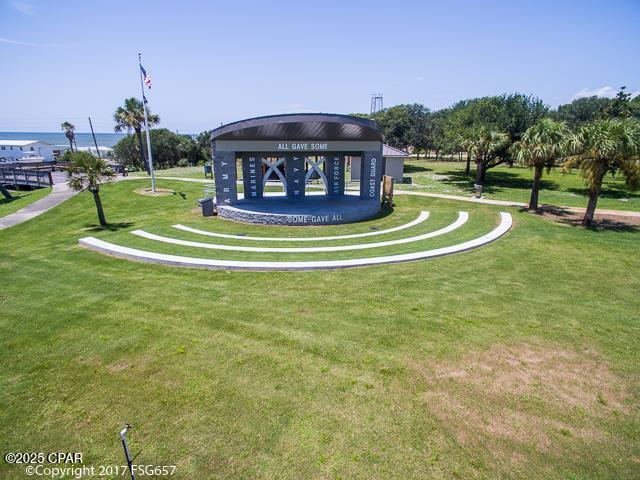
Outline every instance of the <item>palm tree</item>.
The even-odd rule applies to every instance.
[[[0,185],[0,194],[1,194],[7,199],[12,199],[13,197],[9,191],[1,184]]]
[[[564,122],[553,120],[549,118],[544,118],[527,130],[520,141],[513,145],[515,157],[520,163],[534,168],[534,176],[528,209],[537,211],[540,183],[544,169],[550,171],[557,159],[563,156],[564,152],[565,140],[569,134],[569,130]]]
[[[211,134],[212,130],[206,130],[197,135],[196,142],[202,152],[207,161],[212,158],[212,151]]]
[[[106,161],[95,156],[87,152],[73,152],[66,156],[67,159],[70,163],[68,171],[71,176],[69,183],[70,188],[78,191],[87,190],[92,193],[96,207],[99,222],[101,226],[106,226],[107,223],[99,193],[99,187],[100,183],[110,180],[115,176],[115,172],[111,168]]]
[[[474,158],[476,165],[476,184],[480,185],[484,184],[486,168],[496,165],[498,160],[499,156],[510,143],[510,138],[508,134],[491,130],[487,128],[480,128],[472,131],[462,142],[467,154]]]
[[[635,119],[612,119],[596,120],[584,125],[574,134],[568,136],[567,147],[572,154],[564,164],[565,170],[576,166],[581,169],[588,188],[589,200],[582,223],[583,227],[592,225],[597,203],[601,189],[604,176],[608,173],[615,174],[620,171],[624,176],[627,184],[631,187],[637,187],[640,182],[640,122]]]
[[[144,126],[144,112],[142,102],[133,97],[124,100],[124,107],[118,107],[114,114],[114,120],[116,123],[114,129],[117,133],[126,130],[129,132],[133,129],[137,137],[140,153],[141,164],[146,168],[148,175],[150,173],[149,167],[147,162],[141,133]],[[147,119],[149,128],[160,123],[160,116],[151,114],[147,106]]]
[[[466,156],[465,175],[469,175],[471,166],[471,156],[466,149],[470,144],[469,139],[463,134],[458,134],[454,137],[456,138],[455,143],[457,150],[466,150]],[[460,151],[458,155],[461,155]]]
[[[69,122],[66,121],[61,124],[61,128],[64,132],[69,142],[70,146],[70,149],[73,153],[73,144],[75,140],[75,126]]]

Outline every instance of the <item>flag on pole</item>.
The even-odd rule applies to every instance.
[[[140,63],[140,68],[144,78],[144,83],[146,84],[149,89],[151,89],[151,77],[147,73],[143,66]]]
[[[153,162],[148,120],[147,109],[147,99],[144,93],[144,85],[146,84],[149,89],[151,89],[151,77],[147,73],[141,63],[141,53],[138,53],[138,59],[140,71],[140,84],[143,101],[144,123],[147,142],[147,160],[148,172],[151,177],[151,186],[152,192],[156,193],[155,175],[153,166]]]

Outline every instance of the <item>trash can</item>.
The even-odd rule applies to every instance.
[[[210,165],[204,165],[203,168],[204,173],[205,177],[212,176],[212,166]]]
[[[199,201],[202,211],[202,215],[205,217],[215,216],[213,198],[201,198],[203,199],[199,199]]]
[[[475,197],[478,198],[482,198],[482,192],[483,186],[480,184],[474,184],[475,192]]]

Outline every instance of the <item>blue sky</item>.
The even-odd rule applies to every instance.
[[[0,0],[0,131],[57,131],[62,120],[74,122],[80,131],[88,131],[87,116],[91,115],[97,132],[112,132],[112,113],[126,96],[140,96],[136,53],[143,52],[143,63],[154,80],[149,102],[165,128],[193,133],[251,116],[300,111],[344,112],[368,112],[371,92],[383,92],[385,105],[420,102],[432,109],[444,108],[459,99],[509,92],[532,93],[553,106],[593,92],[611,95],[623,84],[632,92],[640,90],[640,1],[402,1],[224,1],[88,1]]]

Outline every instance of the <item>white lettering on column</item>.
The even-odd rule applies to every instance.
[[[370,170],[369,191],[369,195],[371,198],[375,198],[376,183],[375,179],[376,175],[377,165],[377,160],[374,156],[370,161]]]

